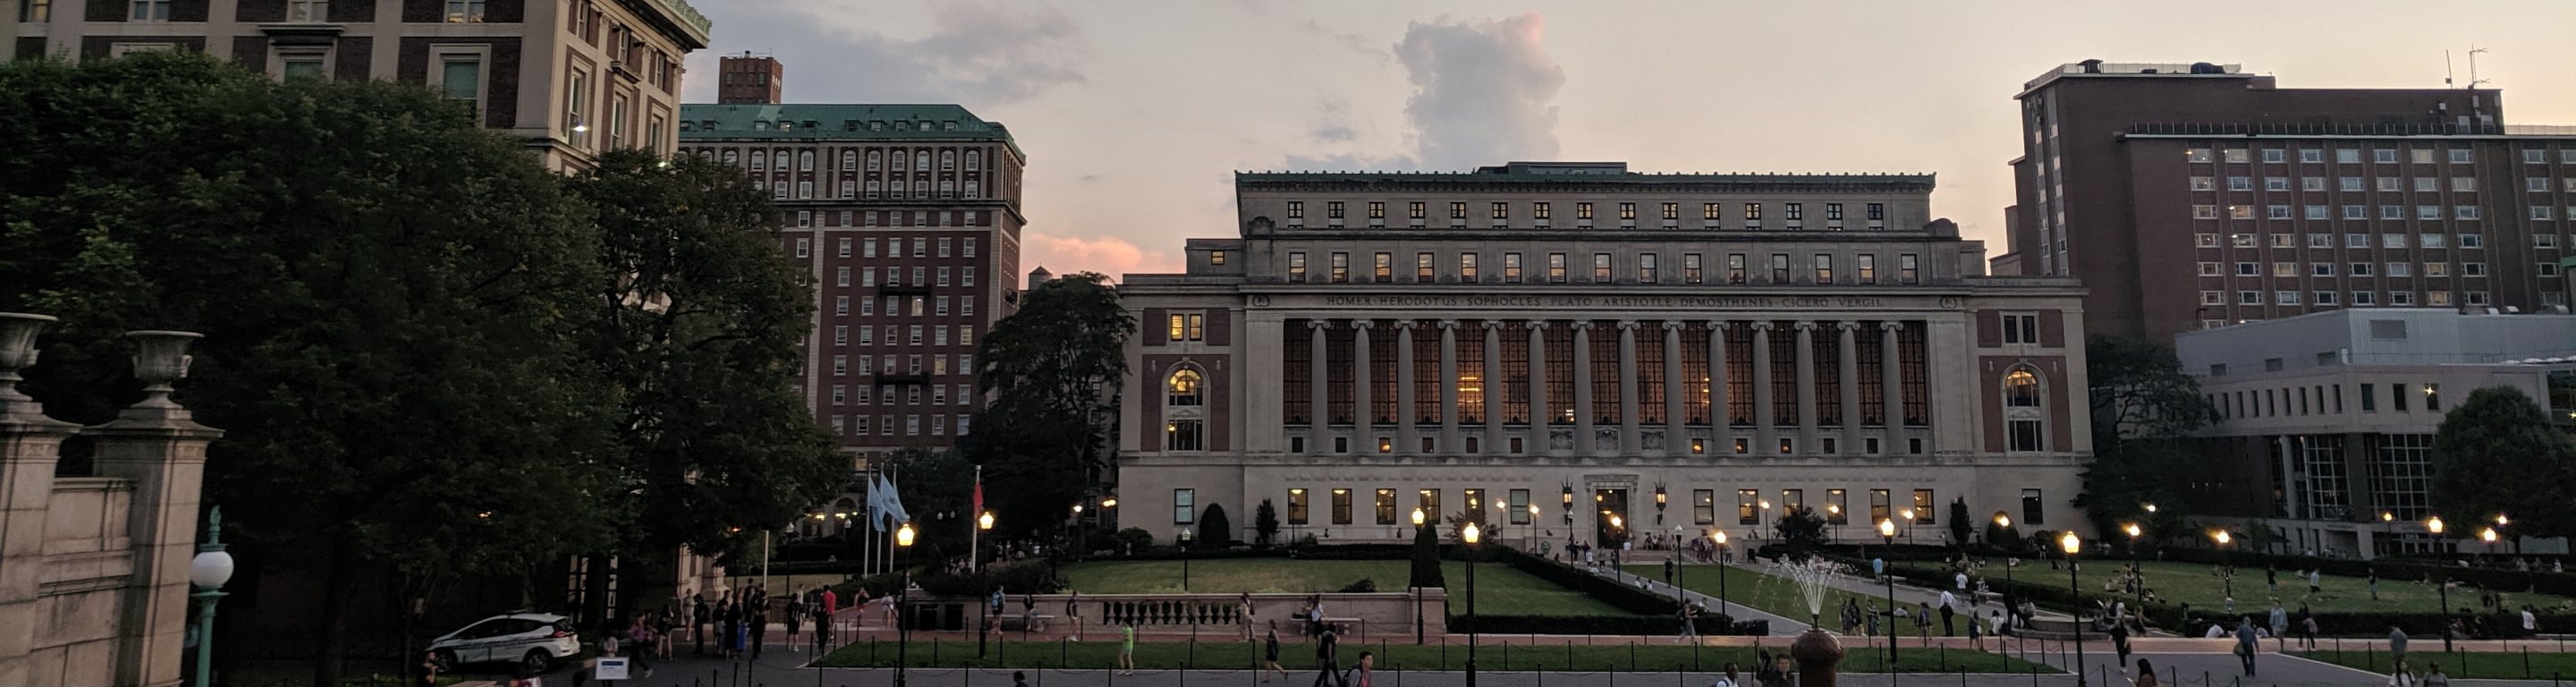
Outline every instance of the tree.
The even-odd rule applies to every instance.
[[[1257,505],[1254,524],[1256,536],[1256,545],[1267,546],[1273,544],[1281,525],[1271,500],[1265,498]]]
[[[2138,523],[2151,534],[2140,538],[2156,542],[2177,531],[2190,505],[2176,496],[2186,492],[2190,476],[2199,473],[2189,437],[2213,419],[2194,379],[2184,371],[2171,349],[2148,338],[2118,335],[2094,335],[2087,340],[2087,369],[2092,385],[2090,402],[2095,458],[2082,477],[2082,490],[2074,501],[2097,531],[2109,535],[2128,523]],[[2147,504],[2157,504],[2157,511],[2145,511]]]
[[[1436,526],[1427,523],[1422,526],[1417,526],[1412,548],[1408,586],[1417,588],[1432,587],[1445,587]]]
[[[981,343],[977,359],[978,388],[993,400],[975,418],[974,431],[957,442],[967,459],[988,469],[988,488],[996,503],[1010,504],[997,512],[997,530],[1023,534],[1054,528],[1058,518],[1094,486],[1107,469],[1106,447],[1115,445],[1119,391],[1127,372],[1124,343],[1136,325],[1103,275],[1077,272],[1045,283],[1025,294],[1017,312],[997,322]]]
[[[485,129],[467,109],[419,87],[376,81],[275,80],[195,53],[67,63],[28,59],[0,65],[0,197],[7,225],[0,249],[0,310],[45,310],[66,318],[28,388],[69,420],[99,422],[125,396],[68,392],[74,385],[121,376],[122,354],[114,331],[179,328],[205,333],[181,396],[203,422],[229,432],[208,450],[208,498],[234,516],[226,533],[269,564],[300,567],[312,575],[317,685],[338,685],[360,580],[529,570],[608,545],[617,517],[595,497],[618,490],[614,386],[602,383],[578,345],[595,310],[596,236],[583,209],[514,137]]]
[[[2015,527],[2003,524],[1998,521],[1989,521],[1986,526],[1985,536],[1987,545],[2008,550],[2020,550],[2023,546],[2023,540],[2017,533]]]
[[[2576,446],[2551,423],[2539,405],[2517,388],[2498,386],[2474,390],[2465,402],[2451,409],[2440,423],[2430,455],[2431,482],[2429,500],[2434,511],[2455,524],[2455,532],[2472,533],[2501,513],[2511,519],[2504,536],[2564,536],[2576,533],[2576,477]]]
[[[704,554],[737,553],[758,539],[740,534],[775,529],[829,498],[846,481],[849,462],[817,426],[795,387],[801,368],[798,343],[810,329],[811,284],[781,256],[773,231],[777,217],[767,193],[734,168],[684,157],[667,162],[647,151],[628,149],[603,154],[594,170],[570,179],[569,191],[592,208],[599,233],[597,299],[601,311],[587,340],[588,353],[618,388],[622,489],[617,507],[625,540],[610,554],[643,561],[659,560],[684,546]]]
[[[1825,519],[1812,508],[1799,506],[1787,510],[1774,524],[1777,534],[1789,547],[1792,553],[1804,554],[1825,544]]]
[[[1950,505],[1948,522],[1952,546],[1967,546],[1973,532],[1974,522],[1969,514],[1970,512],[1964,501],[1964,497],[1959,497]]]
[[[913,519],[917,550],[946,552],[969,550],[973,517],[968,517],[975,469],[956,451],[915,446],[898,449],[889,454],[884,464],[895,482],[897,492],[905,509]],[[913,562],[937,564],[941,558],[918,555]],[[988,498],[992,486],[988,480]]]
[[[1204,511],[1201,521],[1201,526],[1197,534],[1200,541],[1210,548],[1224,548],[1233,545],[1234,528],[1222,504],[1210,504]]]

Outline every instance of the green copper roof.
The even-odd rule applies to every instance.
[[[961,106],[950,104],[792,104],[770,105],[746,104],[682,104],[680,136],[684,140],[719,140],[732,139],[929,141],[944,140],[1000,140],[1025,161],[1025,153],[1019,149],[1004,124],[979,118]]]

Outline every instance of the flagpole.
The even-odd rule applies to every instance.
[[[982,494],[980,486],[981,467],[979,463],[975,468],[973,500],[972,507],[975,511],[967,514],[967,525],[970,531],[970,573],[980,572],[980,527],[978,527],[978,519],[981,515],[982,501]]]

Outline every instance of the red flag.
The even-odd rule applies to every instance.
[[[980,469],[974,485],[972,496],[972,518],[979,522],[984,510],[984,497],[980,479]]]

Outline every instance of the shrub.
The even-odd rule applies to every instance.
[[[1373,593],[1377,591],[1377,586],[1371,578],[1362,578],[1340,589],[1338,593]]]

